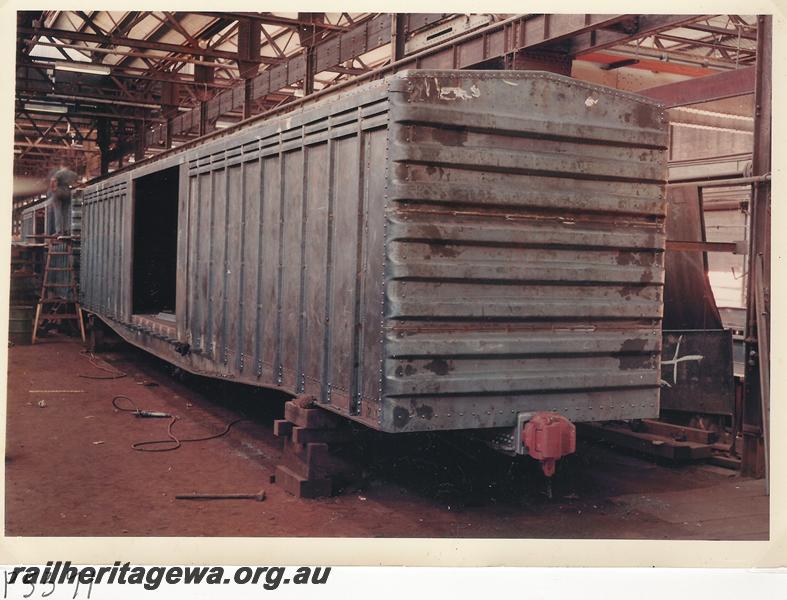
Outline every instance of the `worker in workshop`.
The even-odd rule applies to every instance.
[[[77,174],[65,167],[61,167],[52,173],[49,178],[48,195],[52,200],[53,211],[54,215],[54,229],[51,233],[58,235],[70,235],[71,218],[71,186],[77,181]]]
[[[77,174],[65,167],[61,166],[50,174],[48,182],[47,198],[51,200],[53,223],[47,224],[47,234],[57,236],[71,236],[71,187],[77,180]],[[64,284],[68,282],[70,275],[64,270],[69,264],[69,258],[62,256],[54,256],[48,266],[59,270],[50,275],[49,283],[56,284]],[[65,328],[65,331],[74,331],[73,324],[66,321],[46,321],[39,326],[38,334],[44,336],[48,330],[55,328]],[[66,247],[62,245],[57,245],[51,249],[61,253]]]

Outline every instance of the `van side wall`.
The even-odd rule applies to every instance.
[[[131,310],[132,206],[129,190],[130,177],[123,175],[98,185],[88,187],[83,195],[80,283],[81,302],[86,309],[114,322],[130,324]]]
[[[247,375],[292,391],[310,393],[344,413],[359,413],[358,393],[373,401],[378,399],[381,327],[383,195],[387,133],[387,101],[383,98],[371,103],[335,112],[263,138],[251,145],[232,147],[188,162],[188,204],[185,218],[186,286],[184,333],[193,351],[216,364],[222,374]]]
[[[131,342],[198,374],[312,394],[335,411],[377,426],[382,352],[384,190],[387,173],[388,113],[387,82],[378,82],[362,91],[341,95],[299,112],[256,125],[142,170],[118,175],[89,188],[85,192],[84,304]],[[171,330],[148,330],[131,316],[130,283],[132,253],[130,181],[179,164],[180,184],[176,326]],[[175,345],[189,344],[188,352],[177,353]]]

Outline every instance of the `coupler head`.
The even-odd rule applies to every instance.
[[[540,462],[545,476],[550,477],[554,474],[557,460],[566,455],[575,452],[576,446],[576,428],[567,418],[556,413],[542,412],[533,414],[522,426],[521,431],[522,453],[527,454]]]

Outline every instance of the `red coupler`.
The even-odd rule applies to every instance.
[[[558,414],[543,412],[535,415],[526,423],[522,431],[522,438],[527,454],[540,461],[545,475],[549,477],[554,474],[556,461],[563,456],[574,452],[576,447],[576,430],[574,425],[566,418]]]

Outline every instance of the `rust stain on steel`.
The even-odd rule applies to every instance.
[[[429,247],[432,253],[428,258],[434,255],[447,258],[452,258],[457,257],[459,253],[453,246],[443,242],[438,241],[434,241],[429,243]]]
[[[636,296],[640,295],[643,289],[642,286],[632,285],[624,285],[619,288],[618,294],[626,300],[631,300],[632,296]]]
[[[633,338],[624,341],[620,349],[623,354],[619,356],[620,365],[620,369],[626,370],[631,369],[641,369],[655,366],[656,361],[653,355],[649,354],[643,354],[647,343],[645,339],[637,338]]]
[[[407,425],[410,420],[410,413],[406,407],[398,406],[393,409],[393,424],[396,429],[404,429]]]
[[[617,264],[622,265],[635,265],[645,267],[651,267],[654,263],[656,259],[655,255],[652,253],[637,253],[629,251],[619,251],[617,258]]]
[[[659,128],[658,117],[658,113],[654,112],[647,104],[641,104],[633,107],[632,114],[634,125],[645,128]]]
[[[397,377],[409,376],[414,375],[418,371],[412,365],[408,364],[404,366],[399,365],[396,369],[396,373]]]
[[[431,420],[434,415],[434,411],[431,406],[425,405],[419,405],[415,407],[415,414],[418,418],[427,420]]]
[[[641,338],[634,338],[625,340],[621,346],[620,351],[623,352],[642,352],[645,348],[647,341]]]
[[[452,371],[453,367],[444,359],[435,358],[435,359],[425,365],[424,368],[439,376],[445,375]]]
[[[467,130],[462,129],[440,128],[436,128],[432,133],[433,140],[438,143],[447,146],[462,146],[466,143],[468,136]]]

